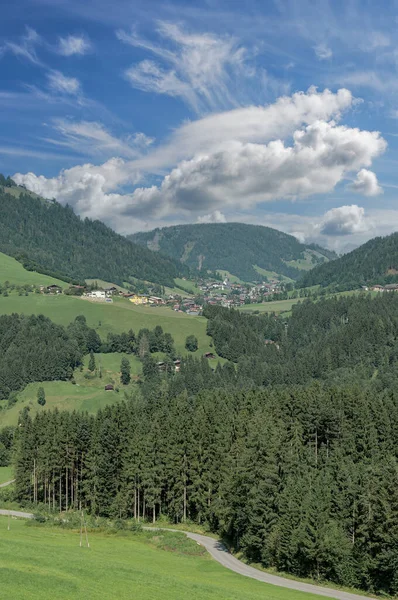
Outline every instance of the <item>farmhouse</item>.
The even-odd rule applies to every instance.
[[[106,292],[101,290],[93,290],[89,295],[89,297],[97,299],[105,299],[106,297]]]
[[[47,286],[47,288],[46,289],[48,293],[58,294],[62,293],[62,289],[60,286],[53,284],[54,285]]]

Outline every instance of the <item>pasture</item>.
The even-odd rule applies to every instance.
[[[197,600],[292,600],[320,600],[320,597],[273,586],[240,576],[222,567],[192,541],[182,535],[156,532],[135,533],[123,532],[118,534],[89,532],[90,548],[79,547],[80,536],[78,531],[66,530],[29,525],[21,520],[12,520],[9,532],[7,528],[8,517],[0,517],[0,565],[1,597],[5,600],[69,600],[73,598],[84,598],[88,600],[185,600],[189,598]]]
[[[0,484],[7,482],[12,480],[13,478],[12,468],[8,466],[6,467],[0,467]]]
[[[127,355],[120,353],[95,354],[97,371],[93,374],[87,370],[89,356],[85,356],[85,364],[83,370],[76,369],[74,375],[75,384],[69,381],[53,381],[28,384],[24,390],[18,393],[18,401],[11,407],[7,409],[7,401],[0,402],[0,408],[3,404],[3,410],[0,410],[0,428],[17,424],[19,412],[25,407],[29,407],[31,417],[40,412],[47,409],[86,411],[90,414],[94,414],[100,409],[124,399],[124,392],[130,394],[134,392],[134,383],[125,386],[120,383],[120,362],[125,355],[130,361],[132,380],[141,373],[142,365],[138,358],[133,355]],[[37,392],[39,387],[43,387],[46,395],[46,403],[44,408],[37,403]],[[112,391],[105,391],[104,386],[110,382],[116,388]],[[99,368],[103,377],[99,378]]]
[[[32,271],[27,270],[15,259],[0,252],[0,283],[9,282],[16,285],[24,285],[26,284],[38,286],[42,285],[47,286],[55,284],[63,288],[67,287],[69,285],[62,281],[49,276]]]
[[[59,295],[30,294],[26,296],[11,295],[7,297],[0,296],[0,314],[43,314],[55,322],[65,326],[71,322],[79,315],[84,315],[89,326],[96,329],[103,339],[109,332],[120,333],[132,329],[137,332],[142,328],[153,329],[156,325],[161,325],[164,331],[170,333],[175,341],[175,346],[178,353],[185,354],[185,340],[188,335],[193,334],[198,338],[199,348],[197,352],[198,356],[211,350],[209,344],[211,340],[206,334],[206,324],[207,320],[203,317],[195,317],[174,311],[167,307],[135,306],[126,299],[118,298],[112,303],[95,302],[71,296]]]

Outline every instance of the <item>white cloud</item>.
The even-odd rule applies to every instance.
[[[307,94],[296,94],[289,98],[282,98],[268,107],[253,107],[222,113],[184,125],[175,133],[167,146],[150,151],[146,156],[131,160],[113,159],[100,166],[88,164],[61,172],[59,176],[49,179],[31,174],[26,175],[16,174],[16,180],[34,191],[70,204],[81,214],[102,219],[125,231],[139,220],[169,218],[216,218],[219,214],[251,209],[261,203],[283,199],[293,200],[330,192],[338,184],[353,173],[370,166],[373,160],[385,150],[386,144],[378,132],[363,131],[337,124],[332,118],[338,118],[343,110],[353,104],[352,95],[346,90],[340,90],[336,95],[326,90],[323,94],[311,89]],[[79,140],[83,135],[92,143],[106,146],[130,144],[129,140],[117,140],[98,124],[82,122],[66,135]],[[159,185],[138,188],[130,193],[120,193],[120,186],[137,185],[143,173],[159,173],[159,169],[169,165],[174,167],[162,180]]]
[[[320,233],[324,235],[335,236],[340,236],[349,235],[357,233],[362,233],[368,231],[370,227],[365,218],[365,209],[356,205],[352,205],[350,206],[343,206],[329,210],[324,216],[319,227]]]
[[[64,76],[60,71],[54,70],[47,74],[49,88],[54,92],[62,94],[73,95],[78,95],[81,90],[79,81],[76,78]]]
[[[330,192],[348,173],[371,164],[372,160],[385,150],[386,144],[377,132],[362,131],[321,121],[317,122],[293,133],[293,145],[287,147],[282,140],[275,140],[263,145],[232,141],[221,150],[208,154],[200,154],[190,160],[182,162],[166,176],[159,187],[137,189],[133,194],[134,202],[139,207],[148,202],[148,209],[162,212],[180,210],[191,212],[229,207],[246,208],[264,202],[279,199],[293,199],[307,197],[314,194]]]
[[[134,87],[143,90],[181,98],[197,112],[220,106],[224,107],[237,104],[236,95],[230,93],[229,88],[234,76],[238,73],[243,76],[253,77],[255,70],[245,68],[246,50],[231,36],[218,36],[208,33],[199,34],[186,32],[176,24],[160,22],[157,31],[164,43],[159,46],[139,37],[135,32],[127,33],[121,30],[117,32],[118,39],[133,46],[143,48],[156,55],[163,65],[148,59],[134,65],[126,71],[126,77]]]
[[[16,56],[24,58],[36,65],[43,66],[36,53],[36,46],[42,42],[41,38],[35,30],[27,26],[25,35],[21,36],[19,43],[13,42],[7,42],[2,46],[0,48],[0,56],[7,52],[11,52]]]
[[[117,154],[123,157],[130,158],[136,158],[140,156],[143,149],[147,148],[151,144],[153,140],[141,132],[128,136],[124,139],[118,138],[109,133],[101,123],[84,121],[79,122],[62,119],[58,119],[53,122],[53,127],[57,133],[61,134],[61,139],[57,139],[45,138],[46,141],[56,145],[70,147],[81,153],[89,155],[104,155],[111,156]]]
[[[124,215],[131,202],[131,195],[116,193],[120,185],[137,184],[140,175],[132,171],[124,160],[114,158],[99,166],[86,164],[61,171],[57,177],[47,178],[30,173],[23,175],[17,173],[14,180],[46,198],[56,198],[61,204],[69,204],[80,216],[104,220],[119,230],[123,227]]]
[[[213,152],[221,149],[232,140],[246,142],[259,142],[263,143],[278,138],[283,139],[292,135],[295,130],[303,125],[309,125],[318,120],[340,119],[342,114],[356,102],[349,90],[343,88],[334,93],[327,89],[320,93],[314,88],[310,88],[306,93],[298,92],[290,96],[282,96],[273,103],[265,106],[252,106],[216,113],[182,125],[174,134],[168,144],[157,149],[146,158],[141,164],[141,168],[163,167],[172,166],[180,160],[192,157],[196,154]]]
[[[212,213],[197,217],[197,222],[199,223],[224,223],[226,222],[226,218],[224,214],[218,210],[217,210]]]
[[[356,193],[362,194],[366,196],[374,196],[379,195],[384,192],[380,186],[379,186],[376,175],[373,172],[363,168],[358,172],[355,180],[347,187],[352,191]]]
[[[83,36],[77,36],[69,35],[66,37],[59,37],[58,50],[57,48],[58,53],[64,56],[83,55],[90,51],[91,45],[87,38]]]
[[[333,54],[331,49],[324,43],[320,43],[314,47],[314,50],[316,55],[319,60],[326,60],[332,58]]]

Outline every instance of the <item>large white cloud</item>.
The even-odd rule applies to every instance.
[[[159,187],[137,189],[133,195],[133,202],[140,210],[148,203],[148,209],[167,213],[178,210],[193,212],[221,208],[246,208],[262,202],[283,198],[292,199],[329,192],[350,172],[371,164],[372,160],[384,151],[386,144],[377,132],[362,131],[321,121],[317,122],[293,133],[293,145],[287,147],[281,139],[264,144],[232,142],[221,151],[199,155],[191,160],[182,162],[166,176]]]
[[[122,223],[123,231],[136,228],[137,219],[141,220],[180,216],[185,219],[190,215],[195,219],[204,214],[208,216],[220,211],[249,209],[260,203],[281,199],[296,199],[329,192],[346,177],[370,166],[373,160],[385,150],[386,144],[378,132],[365,131],[340,125],[334,121],[354,102],[349,91],[341,90],[335,94],[327,90],[321,93],[312,88],[307,92],[285,97],[266,107],[250,107],[218,114],[184,125],[175,132],[168,145],[155,149],[139,159],[127,161],[116,157],[98,166],[87,164],[62,171],[59,176],[50,179],[30,173],[26,175],[15,174],[16,181],[47,197],[55,197],[62,203],[68,202],[82,215],[102,219],[116,227]],[[89,135],[103,145],[117,143],[115,139],[98,125],[84,123],[68,131],[68,135]],[[122,186],[135,185],[150,173],[157,173],[166,166],[174,166],[158,185],[138,188],[128,193],[122,193]]]
[[[345,235],[349,235],[369,231],[370,225],[365,218],[365,212],[364,208],[357,205],[351,205],[349,206],[343,206],[329,210],[324,216],[320,224],[320,233],[324,235],[336,236]]]

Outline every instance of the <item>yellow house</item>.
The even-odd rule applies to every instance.
[[[144,296],[142,296],[134,295],[129,298],[130,302],[131,302],[136,305],[148,304],[148,298]]]

